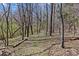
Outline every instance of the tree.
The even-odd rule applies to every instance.
[[[30,2],[29,8],[30,6],[30,12],[29,10],[30,18],[29,20],[30,22],[31,34],[33,34],[33,30],[32,21],[33,20],[32,16],[33,16],[32,12],[33,8],[32,9],[33,6]]]
[[[55,30],[54,31],[55,24],[55,4],[53,4],[53,27],[52,31],[54,34]]]
[[[52,34],[52,21],[53,9],[53,3],[51,3],[51,10],[50,21],[50,37]]]
[[[61,47],[64,48],[64,21],[62,13],[62,2],[60,5],[60,11],[61,23]]]
[[[23,3],[21,4],[22,10],[22,20],[21,18],[22,22],[22,40],[24,40],[24,35],[25,37],[24,33],[25,35],[24,31],[25,33],[24,29],[25,17],[24,7]]]
[[[9,35],[9,19],[8,21],[9,16],[10,6],[10,4],[7,4],[8,10],[7,8],[7,13],[5,15],[6,22],[7,28],[6,40],[6,46],[10,45],[9,44],[9,40],[8,42],[9,37],[8,33]],[[6,10],[3,4],[2,4],[4,12],[5,14]]]
[[[46,23],[47,21],[46,30],[46,34],[47,36],[48,28],[48,4],[46,4],[46,13],[47,11],[46,18]]]

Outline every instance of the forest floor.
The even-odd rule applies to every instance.
[[[37,38],[39,37],[35,37],[33,36],[32,38],[32,36],[29,38],[30,40],[25,41],[21,44],[18,46],[14,48],[10,47],[10,51],[11,50],[15,53],[12,55],[19,56],[75,56],[79,55],[79,39],[74,40],[73,38],[72,39],[70,38],[65,38],[65,48],[64,49],[62,48],[61,47],[60,43],[61,41],[59,37],[57,36],[58,34],[54,35],[53,36],[48,38],[46,36],[45,38],[42,36],[41,38],[40,35],[38,40]],[[15,40],[11,39],[9,43],[9,44],[14,45],[20,41],[21,41],[20,36],[18,40]],[[67,33],[67,36],[72,37],[74,36],[72,35],[73,36],[69,36],[71,34],[68,35]],[[44,38],[44,39],[40,39],[43,38]],[[55,37],[57,38],[54,38]]]

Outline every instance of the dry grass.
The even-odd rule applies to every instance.
[[[48,38],[44,36],[41,37],[42,36],[36,37],[32,36],[29,38],[30,40],[24,42],[20,45],[19,46],[14,48],[10,47],[12,49],[16,52],[15,53],[14,55],[19,56],[24,56],[31,55],[34,56],[32,55],[37,56],[70,56],[75,55],[73,56],[77,55],[75,56],[79,55],[79,40],[68,40],[71,38],[65,38],[65,48],[63,49],[61,48],[60,43],[60,39],[58,38],[54,38],[55,37],[56,37],[60,34],[54,34],[52,37],[51,39],[51,37],[49,38]],[[21,42],[21,38],[17,39],[18,40],[14,39],[11,39],[9,43],[9,44],[13,44],[13,45],[19,42],[20,40]],[[65,34],[65,36],[68,36],[71,34]],[[45,37],[46,40],[42,40],[41,38],[44,38]],[[73,37],[73,35],[72,35],[69,37]],[[31,41],[31,40],[35,40],[36,41]],[[50,49],[47,49],[48,48]]]

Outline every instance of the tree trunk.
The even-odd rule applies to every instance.
[[[54,34],[55,29],[54,31],[55,23],[55,4],[53,4],[53,27],[52,31]]]
[[[50,36],[52,36],[52,21],[53,9],[53,2],[51,5],[51,13],[50,24]]]
[[[47,16],[46,22],[47,20],[46,30],[46,34],[47,36],[48,28],[48,5],[46,3],[46,9],[47,15],[46,18]]]
[[[64,48],[64,21],[62,13],[62,2],[60,6],[60,10],[61,22],[61,47]]]

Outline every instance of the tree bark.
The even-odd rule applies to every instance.
[[[52,21],[53,9],[53,2],[51,5],[51,14],[50,18],[51,16],[50,21],[50,36],[52,36]]]
[[[60,5],[60,10],[61,22],[61,47],[64,48],[64,21],[62,13],[62,2]]]

